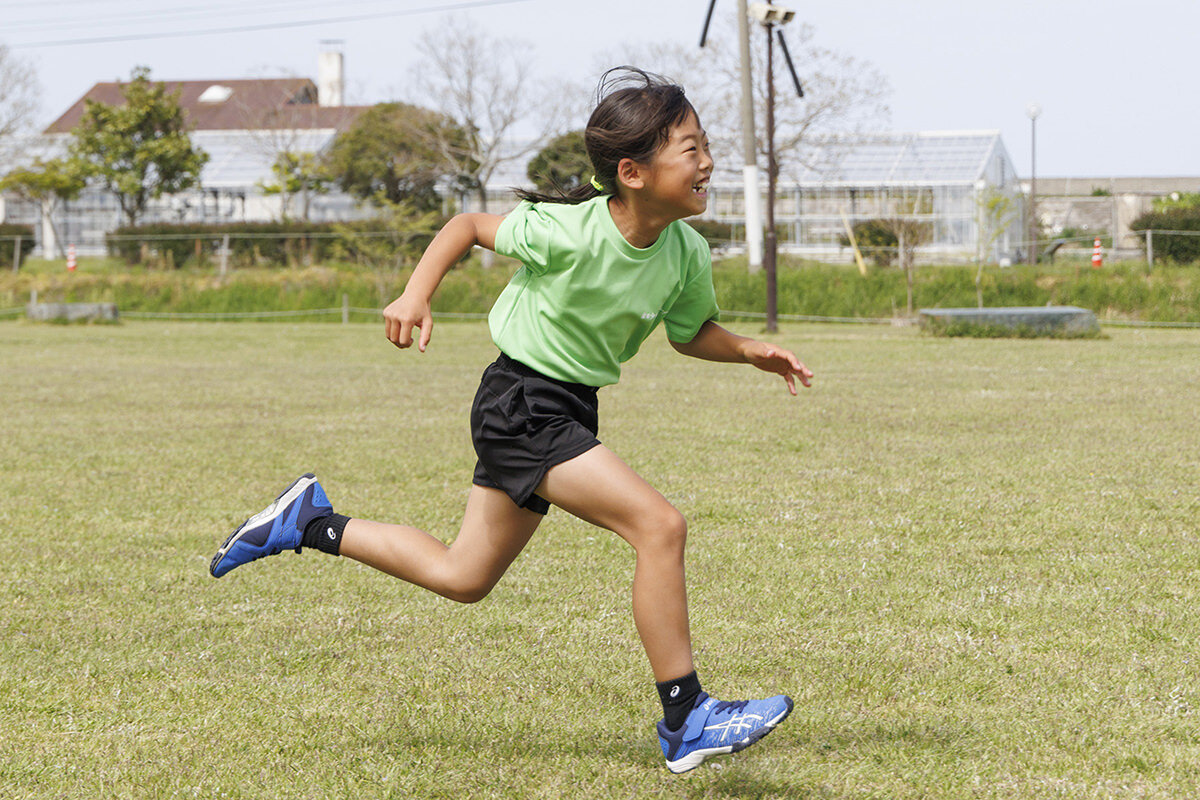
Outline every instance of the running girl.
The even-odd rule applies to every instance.
[[[618,382],[621,367],[661,322],[673,347],[682,354],[707,360],[745,363],[782,376],[793,395],[798,381],[808,387],[812,373],[788,350],[734,334],[719,326],[709,250],[703,238],[680,220],[704,212],[713,165],[705,131],[681,88],[638,69],[622,68],[606,73],[584,137],[595,175],[591,183],[556,196],[521,192],[522,202],[508,215],[460,214],[449,221],[430,244],[400,297],[384,310],[386,337],[398,347],[425,350],[433,338],[431,298],[449,268],[477,244],[523,263],[490,311],[489,326],[500,356],[484,371],[470,417],[478,460],[459,535],[449,546],[419,529],[335,515],[322,487],[310,473],[297,480],[268,507],[245,522],[223,543],[209,567],[214,578],[261,557],[307,546],[348,557],[459,602],[475,602],[486,596],[526,545],[551,505],[619,535],[634,548],[633,617],[656,681],[664,713],[656,732],[670,771],[691,770],[709,756],[739,750],[756,742],[790,713],[793,702],[783,694],[763,700],[720,702],[703,691],[693,664],[684,571],[686,522],[678,510],[597,439],[597,389]]]

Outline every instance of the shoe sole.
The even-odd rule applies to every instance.
[[[306,473],[291,484],[269,505],[262,511],[247,519],[228,537],[215,554],[210,564],[210,575],[216,579],[222,576],[216,574],[216,569],[230,549],[237,543],[248,529],[256,527],[264,522],[274,520],[310,486],[317,482],[313,473]]]
[[[680,774],[694,769],[711,756],[727,754],[744,750],[759,741],[768,734],[791,713],[793,706],[790,701],[785,710],[776,717],[743,739],[725,746],[694,751],[686,756],[673,762],[667,761],[667,767],[672,773]]]

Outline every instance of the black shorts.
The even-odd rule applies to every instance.
[[[597,388],[552,379],[502,353],[485,371],[471,410],[472,439],[478,458],[473,479],[475,485],[502,490],[518,505],[544,515],[549,509],[549,502],[534,493],[551,467],[569,460],[599,445]]]

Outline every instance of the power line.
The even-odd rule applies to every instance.
[[[95,0],[52,0],[40,0],[36,3],[31,0],[11,0],[7,2],[0,2],[0,8],[10,8],[35,7],[41,10],[50,7],[73,5],[94,5]],[[141,0],[144,2],[149,2],[153,0]]]
[[[217,28],[80,38],[9,44],[10,49],[26,49],[70,45],[93,44],[238,33],[304,27],[417,15],[427,13],[452,11],[525,2],[530,0],[476,0],[472,2],[464,2],[426,6],[402,10],[304,20],[299,20]]]
[[[283,10],[296,11],[298,7],[328,6],[327,0],[309,0],[303,3],[292,0],[277,0],[247,7],[244,1],[222,4],[190,5],[168,8],[159,6],[151,9],[129,10],[109,13],[99,17],[74,17],[69,20],[59,18],[42,18],[9,21],[5,23],[7,31],[12,32],[18,29],[64,29],[162,22],[166,23],[181,22],[196,16],[212,17],[216,11],[223,16],[237,16],[262,15]],[[344,2],[345,5],[362,5],[362,0],[358,2]],[[364,0],[368,3],[375,4],[385,0]]]

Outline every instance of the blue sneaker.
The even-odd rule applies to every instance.
[[[789,697],[780,695],[765,699],[734,702],[721,702],[701,692],[684,725],[675,732],[668,731],[663,720],[658,722],[657,731],[668,769],[674,773],[686,772],[698,766],[709,756],[737,752],[750,746],[766,735],[792,711],[793,703]]]
[[[218,578],[241,565],[265,556],[277,554],[288,548],[300,552],[304,528],[312,519],[332,514],[332,507],[316,478],[310,473],[302,476],[281,493],[272,504],[247,520],[228,537],[211,561],[210,572],[213,577]]]

